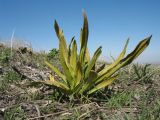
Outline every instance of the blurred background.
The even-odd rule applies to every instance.
[[[37,0],[0,0],[0,42],[10,41],[11,37],[14,33],[13,41],[22,41],[26,44],[31,46],[35,51],[39,51],[43,50],[48,51],[54,48],[58,48],[58,40],[55,33],[53,25],[55,18],[58,22],[58,23],[63,30],[68,44],[70,40],[74,35],[77,41],[79,40],[80,32],[80,28],[82,27],[83,21],[82,11],[85,10],[88,17],[89,25],[89,41],[88,45],[92,55],[99,46],[103,47],[101,59],[108,61],[110,61],[112,55],[115,59],[123,48],[127,38],[130,38],[130,42],[128,48],[127,53],[132,51],[138,43],[138,42],[151,35],[153,35],[151,42],[149,46],[140,56],[135,62],[145,63],[160,64],[160,21],[160,0],[118,0],[120,1],[114,0],[74,0],[45,0],[41,1]]]

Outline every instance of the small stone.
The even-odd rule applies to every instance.
[[[140,100],[140,95],[139,94],[135,94],[134,97],[136,100]]]
[[[0,74],[4,73],[3,72],[2,66],[0,66]]]

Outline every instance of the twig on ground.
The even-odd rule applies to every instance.
[[[39,107],[38,105],[34,105],[36,109],[38,117],[40,117],[41,116],[40,112]]]
[[[29,77],[20,72],[20,70],[17,70],[19,69],[15,66],[12,66],[12,69],[16,72],[21,76],[21,79],[26,79],[24,78],[31,80],[33,79]]]
[[[62,114],[63,114],[68,111],[60,111],[62,112],[53,113],[41,116],[32,118],[28,118],[27,120],[35,120],[40,118],[44,118],[57,115]]]

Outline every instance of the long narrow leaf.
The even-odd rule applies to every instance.
[[[123,59],[122,58],[121,62],[123,65],[124,66],[129,64],[141,54],[149,44],[150,42],[150,38],[151,40],[152,34],[151,36],[146,38],[139,43],[134,50],[135,51],[133,51]]]
[[[71,47],[74,40],[74,38],[73,36],[68,47],[68,62],[70,63],[71,51]]]
[[[66,77],[67,83],[69,87],[72,87],[73,73],[73,71],[72,71],[70,66],[70,70],[66,63],[64,59],[63,53],[60,49],[60,59],[63,70]],[[60,48],[61,50],[61,47]]]
[[[99,73],[99,78],[98,76],[97,80],[93,80],[97,82],[96,83],[101,81],[108,76],[108,77],[112,75],[121,68],[129,64],[130,63],[142,53],[149,44],[151,37],[151,36],[141,41],[133,51],[123,59],[117,63],[118,64],[107,71],[103,74],[101,76]]]
[[[55,67],[49,63],[50,62],[45,61],[45,64],[54,72],[60,77],[67,83],[65,75],[64,75]]]
[[[74,71],[75,72],[77,61],[77,45],[75,39],[73,42],[71,54],[70,63]]]
[[[105,80],[97,85],[95,86],[94,87],[94,88],[89,91],[88,94],[91,94],[96,91],[109,85],[118,77],[116,76],[114,76],[110,78],[106,80]]]
[[[101,52],[102,47],[100,46],[96,51],[93,56],[93,57],[90,62],[87,68],[85,74],[85,76],[87,79],[91,70],[95,64],[102,51]]]
[[[65,90],[69,90],[69,88],[63,83],[59,81],[56,81],[54,78],[54,76],[50,75],[50,80],[44,82],[51,85],[55,85],[55,86]]]
[[[67,65],[68,65],[68,51],[65,38],[64,37],[63,32],[59,27],[57,22],[55,20],[55,24],[54,25],[57,36],[59,39],[59,46],[61,47],[60,51],[63,52],[64,58]]]
[[[88,27],[88,22],[87,17],[85,13],[83,13],[84,17],[84,21],[83,28],[82,30],[80,39],[81,43],[80,54],[79,59],[81,64],[84,65],[85,63],[86,47],[87,49],[88,36],[89,32]]]
[[[76,69],[76,73],[75,86],[76,86],[81,82],[83,82],[81,80],[83,79],[82,76],[83,78],[82,73],[82,67],[79,61],[77,63]]]
[[[91,88],[88,87],[93,85],[93,81],[91,80],[95,80],[93,79],[97,78],[98,75],[97,72],[96,72],[92,70],[91,70],[88,78],[87,79],[86,81],[85,79],[85,83],[82,87],[80,91],[81,95],[82,94]]]
[[[129,42],[129,38],[126,42],[126,43],[122,51],[117,59],[111,64],[101,71],[100,70],[99,75],[101,75],[105,73],[112,68],[117,65],[120,61],[121,60],[122,60],[126,52],[127,47]]]
[[[105,64],[103,64],[95,71],[98,73],[105,68]]]

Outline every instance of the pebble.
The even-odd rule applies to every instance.
[[[2,66],[0,66],[0,74],[4,73],[3,72]]]

